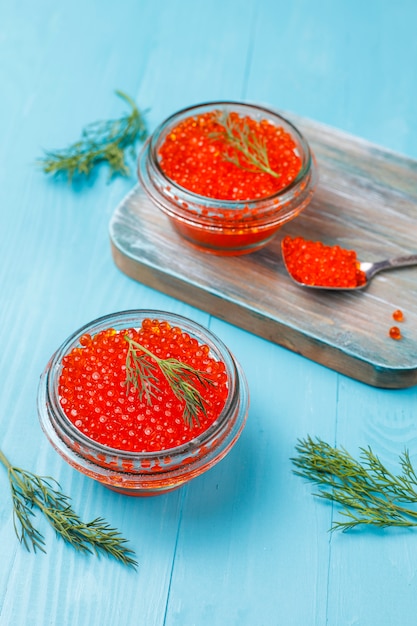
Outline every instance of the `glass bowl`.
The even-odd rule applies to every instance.
[[[149,310],[131,310],[107,315],[95,320],[76,331],[61,345],[49,361],[41,377],[38,392],[38,414],[43,431],[55,450],[75,469],[114,490],[128,495],[139,496],[156,495],[175,489],[211,468],[228,453],[239,437],[246,421],[249,402],[248,386],[243,371],[223,342],[207,329],[192,320],[169,312]],[[131,328],[139,328],[145,319],[165,321],[181,330],[209,348],[209,356],[224,363],[228,381],[225,404],[218,418],[204,431],[190,441],[179,446],[157,452],[131,452],[114,448],[98,443],[81,432],[70,420],[61,407],[58,386],[63,366],[61,360],[75,348],[82,349],[83,338],[87,333],[93,336],[106,329],[121,330]]]
[[[167,215],[172,225],[182,237],[202,250],[220,255],[238,255],[252,252],[265,246],[274,236],[280,227],[300,214],[310,202],[317,182],[317,172],[313,156],[307,141],[294,125],[276,113],[263,107],[235,102],[211,102],[186,108],[172,115],[157,128],[145,144],[138,158],[138,176],[143,189],[156,206]],[[177,184],[163,172],[160,162],[160,149],[167,137],[171,136],[176,126],[187,118],[203,115],[215,111],[229,113],[233,112],[257,121],[266,120],[290,134],[295,144],[294,152],[301,158],[301,169],[293,181],[272,195],[253,200],[235,201],[214,199],[194,193]]]

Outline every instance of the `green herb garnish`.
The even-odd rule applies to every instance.
[[[45,552],[45,543],[43,535],[32,523],[35,508],[41,511],[58,536],[77,550],[84,553],[97,554],[104,553],[129,566],[136,568],[137,562],[134,558],[134,552],[125,546],[127,541],[101,517],[95,519],[85,524],[71,507],[71,499],[60,491],[60,485],[51,477],[42,477],[14,466],[10,463],[4,454],[0,451],[0,462],[7,470],[12,495],[14,523],[15,532],[19,540],[28,550]]]
[[[222,130],[208,134],[210,138],[216,140],[222,139],[228,145],[235,150],[235,154],[231,155],[224,153],[222,155],[224,159],[232,163],[241,169],[245,169],[250,171],[259,170],[276,178],[280,177],[280,174],[274,171],[270,166],[267,149],[265,141],[256,134],[249,126],[245,120],[235,119],[227,111],[220,111],[213,120],[222,127]],[[246,160],[252,167],[244,165],[238,155],[239,153],[244,156]]]
[[[409,527],[417,525],[417,510],[409,508],[408,504],[417,504],[417,476],[410,460],[409,454],[406,450],[398,459],[403,473],[395,475],[386,469],[380,460],[369,448],[361,448],[360,461],[355,460],[346,450],[333,447],[321,440],[309,438],[299,441],[296,450],[299,456],[291,459],[296,467],[295,474],[304,477],[319,486],[319,492],[315,495],[341,505],[341,513],[345,519],[333,522],[331,530],[348,530],[364,524],[382,527],[394,526]]]
[[[155,372],[158,367],[168,382],[176,398],[185,404],[183,415],[184,422],[192,429],[194,421],[199,426],[199,414],[206,415],[205,400],[195,385],[196,380],[205,386],[214,384],[212,380],[203,372],[196,369],[189,365],[174,358],[161,359],[146,348],[126,335],[124,337],[129,345],[126,360],[126,382],[128,389],[131,385],[138,391],[140,401],[144,397],[150,406],[153,400],[159,393],[158,379]],[[150,362],[147,357],[151,358],[155,363]]]
[[[81,139],[64,149],[49,151],[45,151],[45,156],[37,161],[45,173],[54,175],[65,174],[71,182],[74,177],[83,176],[89,176],[95,166],[106,161],[110,169],[110,176],[119,175],[130,175],[130,169],[126,163],[125,156],[126,151],[129,150],[133,157],[136,143],[145,139],[147,135],[146,125],[143,118],[134,101],[127,95],[120,91],[116,91],[117,95],[130,105],[131,111],[120,118],[115,120],[99,121],[89,124],[82,132]]]

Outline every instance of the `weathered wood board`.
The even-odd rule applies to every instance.
[[[238,257],[219,257],[198,250],[184,241],[171,227],[167,219],[147,198],[138,184],[116,210],[110,222],[111,248],[116,265],[132,278],[195,306],[348,376],[377,387],[400,388],[417,384],[417,267],[403,268],[377,275],[366,290],[353,293],[303,289],[292,283],[283,265],[280,249],[281,239],[285,234],[298,235],[356,250],[360,261],[373,261],[417,252],[417,162],[321,124],[287,114],[309,140],[317,161],[320,180],[313,202],[303,214],[285,226],[268,246],[258,252]],[[395,323],[391,315],[398,307],[404,312],[405,320],[400,326],[403,338],[396,342],[387,333]]]

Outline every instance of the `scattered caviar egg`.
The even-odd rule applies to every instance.
[[[365,284],[366,276],[359,268],[356,252],[352,250],[347,250],[337,245],[329,246],[317,241],[310,241],[303,238],[286,236],[282,242],[282,252],[286,268],[293,279],[302,284],[319,287],[354,288]]]
[[[302,164],[293,136],[282,127],[264,119],[258,121],[247,115],[241,115],[236,112],[227,113],[225,118],[218,109],[209,112],[188,117],[180,122],[165,139],[159,149],[160,166],[166,176],[185,189],[205,197],[231,201],[252,200],[270,196],[288,186],[297,177]],[[260,146],[263,157],[260,161],[256,146]],[[235,145],[240,145],[247,148],[246,155]]]
[[[393,319],[398,322],[403,322],[404,320],[404,315],[402,311],[403,310],[398,309],[394,311],[392,315]]]
[[[131,328],[117,330],[110,328],[99,332],[95,335],[82,335],[79,340],[80,346],[75,347],[63,358],[58,390],[62,410],[75,427],[86,436],[103,445],[122,450],[137,452],[150,452],[170,449],[182,445],[204,432],[219,416],[225,404],[228,392],[228,379],[224,363],[210,356],[208,348],[177,327],[172,327],[166,320],[144,319],[139,329]],[[200,395],[203,405],[193,421],[187,422],[184,418],[185,401],[178,398],[156,361],[149,354],[139,350],[141,361],[145,365],[146,381],[138,376],[139,387],[129,383],[127,377],[128,351],[131,344],[128,340],[142,346],[159,359],[173,359],[199,372],[200,378],[192,375],[187,380]]]
[[[389,335],[392,339],[397,340],[398,340],[402,339],[402,335],[400,329],[396,326],[392,326],[389,331]]]

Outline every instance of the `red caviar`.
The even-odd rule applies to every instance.
[[[404,320],[404,315],[402,311],[403,310],[398,309],[394,311],[392,315],[393,319],[398,322],[403,322]]]
[[[339,246],[327,246],[320,242],[309,241],[301,237],[292,238],[287,235],[282,242],[282,251],[286,267],[291,276],[299,282],[307,285],[320,287],[353,288],[365,284],[366,280],[365,273],[359,269],[356,251],[343,249]]]
[[[257,226],[256,215],[255,209],[253,219],[248,218],[243,225],[238,221],[242,219],[242,213],[238,212],[233,216],[236,224],[232,221],[228,224],[223,225],[222,229],[214,230],[206,229],[183,222],[179,221],[175,222],[175,227],[180,234],[186,239],[200,247],[213,253],[218,253],[224,256],[242,254],[256,250],[270,240],[276,232],[277,228],[276,224],[262,229]]]
[[[167,136],[159,150],[160,166],[166,176],[182,187],[192,192],[208,198],[232,201],[248,201],[271,196],[286,187],[297,177],[302,165],[294,138],[282,128],[265,119],[257,121],[249,116],[242,116],[235,112],[229,113],[230,119],[249,132],[258,141],[265,145],[270,168],[277,173],[276,177],[253,166],[241,152],[232,147],[222,136],[222,127],[218,121],[219,110],[188,117],[175,126]]]
[[[402,336],[400,329],[396,326],[392,326],[389,331],[389,335],[392,339],[399,340],[403,337]]]
[[[80,347],[75,348],[63,358],[58,390],[62,408],[68,418],[78,430],[91,439],[106,446],[131,452],[152,452],[177,447],[200,435],[218,418],[224,406],[228,393],[228,381],[224,363],[210,356],[208,345],[201,344],[187,333],[165,321],[145,319],[139,329],[131,328],[117,331],[111,328],[100,332],[94,336],[85,333],[80,339]],[[177,399],[159,368],[155,367],[159,392],[150,405],[144,396],[141,401],[136,388],[126,385],[126,361],[128,346],[125,335],[144,346],[159,358],[173,358],[189,365],[202,372],[213,381],[213,385],[205,385],[196,381],[194,386],[201,394],[205,403],[206,413],[198,415],[199,423],[190,428],[183,419],[184,402]]]

